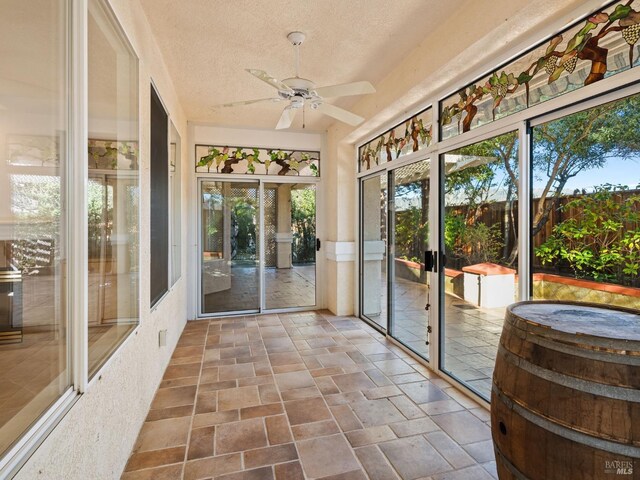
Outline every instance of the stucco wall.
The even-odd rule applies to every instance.
[[[109,0],[140,60],[139,73],[140,123],[140,152],[141,230],[140,235],[141,255],[140,325],[108,362],[94,381],[14,478],[22,480],[45,479],[65,480],[116,479],[120,477],[168,361],[187,319],[186,263],[187,245],[183,241],[182,256],[182,277],[152,313],[149,308],[149,249],[143,246],[149,244],[149,109],[150,83],[152,79],[182,139],[182,237],[186,238],[187,212],[187,122],[159,51],[156,46],[144,13],[136,0]],[[162,329],[168,329],[167,347],[158,347],[158,332]]]

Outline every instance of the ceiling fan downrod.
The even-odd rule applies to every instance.
[[[288,34],[287,37],[294,47],[295,53],[295,77],[299,79],[299,47],[304,41],[306,37],[304,33],[297,31],[295,31]]]

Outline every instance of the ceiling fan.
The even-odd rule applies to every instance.
[[[295,48],[295,76],[282,80],[278,80],[262,70],[252,69],[246,69],[246,71],[277,89],[278,97],[235,102],[219,105],[219,107],[230,107],[260,103],[288,101],[288,105],[284,109],[275,129],[285,129],[290,127],[298,110],[303,109],[306,103],[314,110],[334,118],[349,125],[356,126],[363,122],[364,118],[339,107],[325,102],[325,98],[348,96],[374,93],[375,89],[369,82],[363,81],[327,86],[317,88],[312,81],[299,77],[299,48],[305,39],[305,34],[301,32],[290,32],[287,37]]]

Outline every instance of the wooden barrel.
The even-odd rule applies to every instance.
[[[492,433],[499,479],[561,480],[580,479],[640,479],[640,313],[635,311],[590,304],[546,302],[518,302],[507,309],[494,371],[491,402]]]

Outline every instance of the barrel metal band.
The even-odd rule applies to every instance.
[[[554,434],[577,443],[583,444],[600,450],[619,455],[622,455],[633,458],[640,458],[640,448],[592,436],[564,426],[550,420],[527,409],[505,396],[494,384],[492,388],[493,393],[509,408],[528,421]]]
[[[497,457],[499,457],[500,461],[515,478],[517,480],[529,480],[529,478],[523,475],[518,468],[513,465],[501,451],[494,441],[494,449]]]
[[[640,356],[625,355],[607,350],[602,350],[582,348],[576,348],[576,344],[569,344],[555,340],[550,340],[547,335],[543,336],[533,332],[526,331],[524,338],[527,341],[546,348],[579,357],[610,363],[614,363],[624,365],[640,366]]]
[[[640,390],[636,389],[607,385],[581,379],[546,369],[531,363],[527,360],[520,357],[507,350],[501,344],[499,347],[499,353],[503,354],[509,362],[536,376],[571,389],[582,391],[595,395],[613,399],[637,403],[640,403]]]
[[[512,327],[529,334],[540,335],[544,336],[556,341],[581,348],[599,352],[608,352],[635,358],[640,357],[640,342],[615,338],[606,338],[580,334],[571,334],[553,329],[518,317],[510,317],[508,314],[504,320]],[[578,344],[575,339],[580,339]]]

